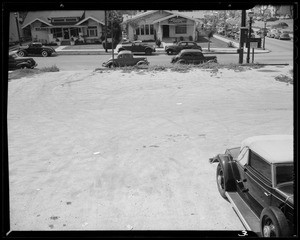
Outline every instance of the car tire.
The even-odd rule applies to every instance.
[[[23,51],[19,51],[18,54],[18,56],[22,57],[26,56],[26,53]]]
[[[286,218],[282,211],[279,208],[271,206],[272,207],[268,207],[264,208],[260,216],[261,235],[264,237],[287,237],[291,235],[290,227],[289,226]]]
[[[152,50],[150,49],[146,49],[145,52],[146,55],[151,55],[152,54]]]
[[[225,192],[226,192],[225,188],[225,184],[224,173],[223,166],[219,163],[217,167],[216,176],[216,178],[218,190],[220,194],[223,198],[227,200],[227,198]]]
[[[110,63],[108,67],[110,68],[114,68],[118,66],[117,65],[116,63],[112,63],[111,64]]]
[[[168,55],[172,55],[173,53],[173,51],[172,50],[168,50],[166,51]]]
[[[49,55],[47,51],[42,51],[41,54],[43,57],[47,57]]]

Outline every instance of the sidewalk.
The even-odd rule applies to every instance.
[[[96,45],[94,49],[74,49],[73,50],[71,46],[60,46],[54,50],[60,55],[100,55],[104,54],[111,55],[113,50],[109,49],[108,49],[106,53],[105,49],[104,49],[96,47]],[[239,53],[237,52],[238,48],[210,48],[209,52],[207,48],[203,48],[203,53],[206,54],[235,54]],[[162,43],[162,47],[158,48],[157,46],[156,48],[156,52],[153,54],[166,54],[164,47],[171,44]],[[270,52],[269,50],[256,49],[253,51],[257,54],[258,53],[266,53]],[[115,49],[114,52],[115,54],[119,54],[118,53]],[[248,50],[245,47],[244,51]],[[70,49],[65,49],[67,47]]]

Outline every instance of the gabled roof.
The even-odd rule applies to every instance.
[[[142,17],[146,16],[159,11],[163,11],[168,13],[173,14],[172,11],[166,10],[151,10],[144,12],[134,16],[131,18],[130,18],[123,22],[124,23],[131,22],[129,21],[135,20]]]
[[[26,17],[22,25],[22,29],[26,27],[36,21],[39,21],[44,23],[50,26],[52,26],[50,22],[47,18],[48,16],[52,11],[35,11],[33,12],[28,12]]]
[[[77,17],[81,18],[83,16],[84,12],[83,10],[79,11],[68,11],[62,10],[58,10],[56,11],[52,11],[48,17],[49,18],[56,18],[73,17]]]
[[[88,20],[89,19],[91,19],[103,25],[105,25],[105,12],[104,10],[98,11],[100,10],[96,11],[98,10],[92,11],[89,10],[85,11],[84,19],[75,25],[79,25],[84,22]]]
[[[92,19],[104,25],[105,20],[104,19],[104,12],[103,10],[93,11],[83,11],[85,10],[77,11],[66,11],[59,10],[55,11],[36,11],[28,12],[28,13],[22,25],[22,28],[24,28],[36,21],[39,21],[44,23],[48,25],[49,26],[53,26],[50,21],[51,18],[72,17],[80,17],[78,18],[84,17],[84,18],[81,22],[81,23],[89,19]]]
[[[196,12],[181,12],[177,11],[161,10],[152,10],[150,11],[144,12],[126,20],[122,23],[126,23],[139,18],[144,17],[148,15],[159,11],[163,11],[169,13],[170,15],[154,21],[152,22],[154,23],[158,22],[163,21],[169,18],[178,16],[194,21],[199,21],[199,18],[204,18],[204,12],[200,11],[202,12],[194,11]]]

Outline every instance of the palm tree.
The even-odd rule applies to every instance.
[[[209,31],[207,35],[209,41],[208,42],[208,51],[210,51],[210,40],[213,36],[214,35],[214,31]]]

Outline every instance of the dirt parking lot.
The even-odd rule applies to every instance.
[[[38,74],[28,78],[14,79],[8,83],[8,133],[10,188],[10,208],[11,230],[192,230],[242,230],[243,226],[228,202],[221,198],[218,192],[215,179],[216,165],[210,165],[208,159],[218,153],[224,152],[226,148],[238,146],[244,138],[255,135],[270,134],[293,134],[293,85],[278,81],[274,78],[281,74],[289,74],[290,67],[273,67],[238,72],[222,69],[213,73],[208,70],[192,70],[187,73],[167,71],[157,72],[89,71],[68,71]]]

